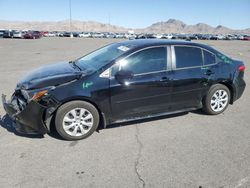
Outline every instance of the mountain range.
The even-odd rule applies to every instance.
[[[173,19],[169,19],[168,21],[164,21],[155,23],[145,28],[127,28],[119,26],[108,24],[92,21],[84,21],[72,20],[71,29],[73,31],[99,32],[103,32],[107,31],[112,32],[126,32],[133,29],[137,34],[142,32],[147,33],[195,33],[226,34],[250,34],[250,28],[245,29],[241,30],[237,30],[231,29],[221,25],[216,26],[218,27],[213,27],[209,25],[204,23],[200,23],[193,25],[188,25],[183,22],[179,20]],[[28,21],[6,21],[0,20],[0,29],[8,29],[27,30],[31,30],[54,31],[69,31],[70,29],[69,24],[70,26],[70,20],[58,21],[47,21],[41,22],[33,21],[26,22]]]

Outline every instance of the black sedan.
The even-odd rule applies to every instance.
[[[65,140],[76,140],[86,138],[101,126],[105,127],[113,123],[128,121],[199,109],[203,109],[205,113],[212,115],[220,114],[231,104],[241,97],[246,85],[243,79],[245,67],[242,61],[235,60],[206,45],[185,41],[153,40],[140,40],[120,42],[108,45],[74,61],[57,63],[40,68],[30,73],[19,82],[10,101],[6,101],[6,96],[2,95],[4,108],[9,116],[16,122],[16,129],[21,132],[35,134],[33,133],[43,134],[51,132],[53,124],[57,131]]]

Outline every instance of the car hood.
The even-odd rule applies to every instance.
[[[89,72],[85,70],[81,71],[76,67],[72,66],[73,65],[68,62],[61,62],[57,63],[41,67],[29,73],[17,84],[17,88],[15,89],[25,89],[27,90],[32,89],[36,89],[51,86],[55,86],[59,85],[78,79],[82,76],[89,74]]]

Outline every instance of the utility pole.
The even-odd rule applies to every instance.
[[[72,20],[71,7],[71,0],[69,0],[69,6],[70,20],[70,38],[73,38],[72,29]]]
[[[108,15],[108,32],[110,32],[110,12]]]

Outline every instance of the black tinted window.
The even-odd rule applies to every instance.
[[[216,60],[215,55],[205,50],[203,50],[204,60],[204,65],[215,64],[216,62]]]
[[[197,66],[201,66],[202,64],[202,53],[200,48],[191,47],[179,46],[175,46],[176,62],[176,68],[183,68]]]
[[[157,48],[152,48],[140,51],[140,52],[134,54],[127,58],[123,60],[121,60],[121,69],[126,70],[132,71],[135,74],[145,73],[150,72],[166,70],[166,61],[167,57],[166,48],[162,47],[155,47]]]

